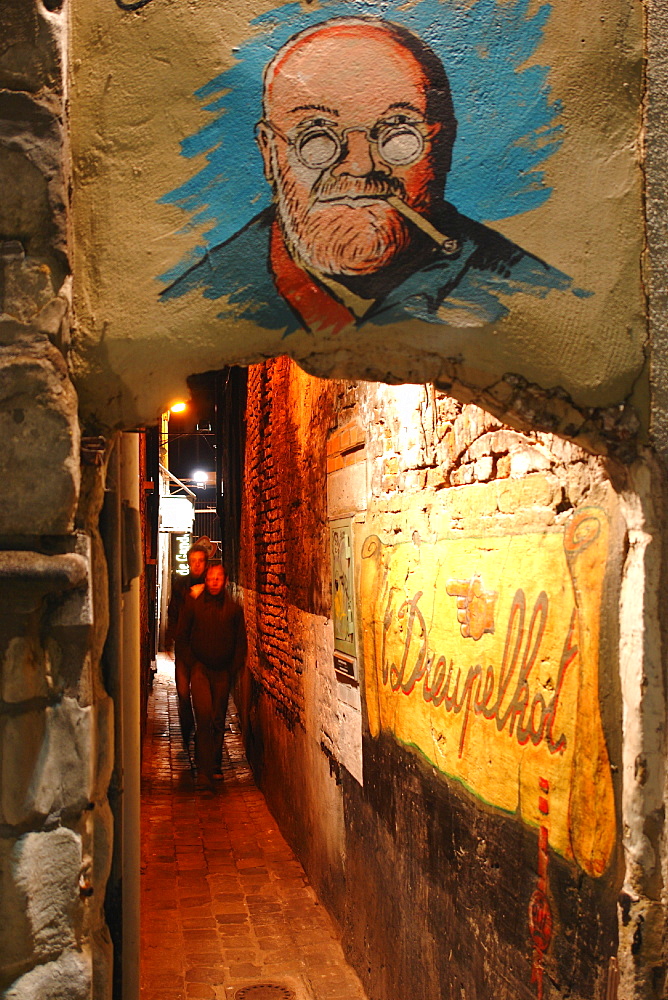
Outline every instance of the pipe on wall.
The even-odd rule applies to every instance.
[[[117,434],[108,464],[105,501],[101,525],[108,567],[109,591],[109,629],[104,655],[106,683],[115,705],[115,761],[110,796],[114,818],[114,851],[106,904],[107,917],[114,944],[114,1000],[139,1000],[140,934],[140,603],[141,542],[139,519],[139,438],[135,433]]]
[[[140,769],[141,764],[140,713],[140,604],[141,544],[139,514],[139,438],[137,434],[123,433],[119,443],[119,498],[121,506],[122,576],[120,620],[121,628],[120,661],[120,705],[122,720],[121,747],[122,777],[122,915],[122,971],[124,1000],[139,999],[140,939]]]

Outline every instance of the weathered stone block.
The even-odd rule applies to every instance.
[[[4,242],[0,250],[0,265],[3,281],[2,311],[23,323],[30,322],[54,297],[54,288],[49,267],[45,264],[26,257],[21,243],[17,241]]]
[[[438,466],[435,468],[427,470],[427,487],[430,488],[438,489],[444,486],[446,482],[445,476],[445,472],[442,466]]]
[[[485,430],[485,416],[482,410],[471,404],[467,404],[456,418],[453,425],[453,451],[455,457],[462,454]]]
[[[39,814],[44,816],[65,810],[78,811],[84,809],[90,800],[92,780],[92,729],[93,711],[91,707],[81,708],[75,699],[64,697],[61,703],[46,711],[45,743],[33,784],[33,808]]]
[[[41,341],[46,337],[57,347],[61,354],[66,355],[70,345],[70,278],[63,283],[60,294],[51,298],[32,317],[28,323],[9,315],[0,315],[0,343],[6,346],[24,344],[28,341]],[[7,303],[3,303],[0,308],[5,308]]]
[[[14,878],[17,888],[24,896],[36,956],[43,959],[68,947],[75,942],[73,922],[79,899],[79,879],[82,857],[81,838],[73,831],[66,828],[59,828],[51,831],[27,834],[17,842],[12,859],[15,866]]]
[[[78,885],[81,866],[81,838],[70,829],[61,828],[52,831],[26,834],[14,841],[0,841],[0,884],[2,888],[3,919],[0,923],[0,953],[3,970],[10,975],[13,968],[30,960],[43,961],[73,945],[76,939],[74,927],[79,898]]]
[[[30,613],[37,610],[46,595],[54,595],[82,586],[87,578],[88,568],[85,559],[74,553],[60,554],[49,556],[37,552],[21,550],[17,551],[1,550],[0,555],[0,614],[14,621],[17,615]]]
[[[12,489],[0,492],[0,534],[65,534],[72,530],[79,483],[79,431],[76,396],[60,353],[46,339],[41,342],[0,347],[0,439],[4,443],[0,453],[0,479],[12,483]],[[16,496],[21,496],[21,504],[16,502]]]
[[[93,698],[90,655],[88,647],[89,629],[85,627],[73,627],[65,629],[54,629],[49,648],[53,658],[52,674],[54,690],[59,694],[75,697],[82,706],[92,703]]]
[[[80,953],[69,952],[56,961],[34,968],[15,982],[4,994],[4,1000],[89,1000],[91,984],[91,964],[88,956]]]
[[[59,25],[53,15],[49,16],[40,3],[23,0],[3,0],[0,10],[0,37],[7,40],[0,48],[0,87],[17,90],[36,92],[45,87],[60,89],[60,31],[65,29],[65,23]]]
[[[472,442],[465,455],[466,460],[475,460],[485,455],[498,454],[503,454],[531,444],[530,438],[509,429],[498,429],[483,434]]]
[[[66,133],[61,101],[38,100],[28,93],[15,91],[4,93],[2,104],[3,135],[11,135],[11,144],[6,140],[0,143],[0,179],[4,196],[0,204],[0,229],[5,241],[19,240],[32,256],[41,260],[60,274],[53,282],[57,290],[66,272],[65,259],[68,242],[67,193],[64,169]]]
[[[522,509],[538,507],[550,507],[556,502],[557,484],[553,479],[539,472],[516,480],[509,479],[501,481],[497,486],[497,498],[499,511],[503,513],[515,513]]]
[[[551,465],[549,456],[540,451],[539,448],[531,447],[529,448],[524,448],[511,454],[511,475],[518,478],[526,475],[531,472],[544,470],[548,470]]]
[[[50,212],[47,179],[38,165],[32,162],[27,152],[16,148],[10,150],[4,143],[0,148],[0,181],[6,196],[3,200],[0,216],[4,245],[18,243],[22,250],[26,243],[41,242],[50,227]],[[4,301],[6,294],[3,289],[3,307],[2,311],[19,319],[23,318],[22,312],[14,312],[9,304]],[[30,137],[30,130],[25,128],[25,122],[15,122],[11,124],[22,131],[24,136],[19,136],[19,144],[22,137],[26,142]],[[32,102],[20,101],[24,108],[30,108]]]
[[[17,825],[30,821],[34,816],[32,783],[44,740],[46,726],[45,711],[31,711],[18,715],[0,720],[0,822],[12,825]]]
[[[93,801],[99,802],[105,799],[111,778],[114,764],[114,702],[109,696],[97,702],[95,709],[95,745],[97,753],[95,772],[91,797]]]
[[[10,640],[3,659],[0,689],[1,699],[9,703],[16,703],[34,698],[45,697],[48,693],[48,662],[44,651],[35,639],[21,636],[15,636]]]
[[[413,492],[421,490],[426,486],[427,478],[427,469],[409,469],[401,474],[398,478],[397,486],[400,490],[408,492]]]
[[[0,922],[0,969],[5,979],[17,974],[19,965],[32,953],[32,935],[23,893],[17,888],[14,877],[15,872],[14,856],[18,840],[10,839],[0,839],[0,899],[2,903],[2,918]]]
[[[36,817],[83,810],[90,800],[92,781],[92,709],[80,707],[75,699],[65,698],[60,703],[43,711],[32,711],[3,719],[0,723],[0,746],[2,753],[0,792],[0,822],[15,825],[34,821]]]
[[[483,456],[474,462],[474,477],[476,481],[483,482],[487,481],[492,478],[493,468],[493,460],[492,456]]]
[[[592,470],[584,463],[578,463],[568,467],[564,474],[566,490],[566,494],[571,503],[576,506],[584,501],[592,485]]]
[[[83,532],[77,532],[74,543],[75,551],[85,562],[87,570],[86,577],[86,585],[72,590],[66,593],[51,614],[50,623],[52,627],[71,627],[92,625],[94,620],[93,611],[93,602],[92,581],[90,569],[91,565],[91,543],[90,536]]]
[[[509,454],[499,456],[497,463],[496,477],[499,479],[507,478],[510,476],[511,458]]]
[[[466,464],[454,470],[451,474],[451,482],[453,486],[468,485],[474,481],[474,468],[473,464]]]
[[[558,437],[557,435],[550,435],[547,439],[549,446],[550,452],[554,459],[566,465],[578,461],[586,459],[587,453],[581,448],[571,442]]]

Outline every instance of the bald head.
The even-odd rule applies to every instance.
[[[339,18],[327,21],[301,32],[289,40],[266,66],[264,75],[263,106],[265,118],[273,120],[275,116],[319,108],[336,111],[342,118],[347,110],[355,117],[371,106],[384,111],[405,105],[420,109],[426,120],[441,126],[434,152],[444,179],[449,168],[456,131],[456,124],[449,83],[443,64],[431,48],[416,35],[402,26],[381,19]]]

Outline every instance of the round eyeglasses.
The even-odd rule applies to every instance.
[[[293,148],[299,161],[307,168],[315,170],[325,170],[335,165],[345,156],[347,149],[347,137],[350,132],[361,132],[366,135],[368,142],[376,146],[380,158],[387,166],[406,166],[416,162],[424,155],[425,145],[424,127],[408,122],[395,122],[379,123],[369,128],[362,126],[353,126],[343,129],[322,123],[311,123],[300,129],[291,137],[286,135],[271,122],[265,119],[262,123]]]

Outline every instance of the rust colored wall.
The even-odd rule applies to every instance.
[[[326,498],[326,437],[333,415],[334,384],[308,377],[285,357],[249,369],[246,442],[246,465],[241,542],[241,577],[249,642],[248,670],[242,677],[237,694],[244,725],[248,754],[272,808],[317,877],[317,884],[327,900],[341,908],[343,900],[343,833],[340,790],[330,772],[330,762],[321,749],[319,729],[314,720],[319,674],[317,664],[331,659],[331,645],[325,633],[330,600],[328,575],[322,572],[328,558]]]

